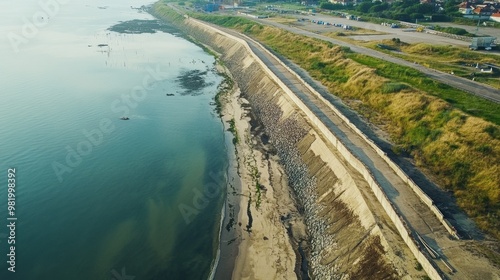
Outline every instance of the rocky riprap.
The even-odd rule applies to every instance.
[[[330,264],[322,265],[323,256],[322,251],[327,247],[332,248],[336,246],[333,236],[327,232],[328,224],[318,214],[323,210],[323,206],[317,202],[318,196],[316,178],[311,176],[308,167],[303,161],[297,145],[308,133],[311,128],[298,113],[294,113],[285,118],[283,111],[277,104],[280,97],[284,92],[278,88],[272,81],[264,82],[266,78],[258,65],[254,63],[243,72],[239,71],[233,71],[233,75],[237,81],[243,95],[251,104],[253,113],[263,125],[265,133],[269,136],[269,141],[273,146],[287,175],[289,184],[293,189],[301,205],[309,235],[311,248],[310,257],[311,276],[315,279],[341,279],[342,275],[337,275],[335,267]],[[240,61],[233,61],[228,67],[238,69]]]
[[[254,60],[250,65],[246,65],[244,60],[249,55],[245,48],[230,39],[226,39],[222,42],[217,42],[213,35],[196,28],[186,26],[187,31],[200,42],[208,45],[220,54],[226,66],[231,72],[243,95],[250,102],[252,113],[263,126],[265,134],[269,135],[269,142],[274,148],[287,175],[289,184],[293,189],[302,210],[305,220],[309,236],[310,250],[309,264],[311,277],[315,279],[344,279],[347,275],[338,273],[335,265],[330,263],[324,264],[325,248],[333,249],[337,247],[333,236],[328,231],[329,224],[319,214],[324,208],[322,204],[318,203],[317,179],[310,175],[310,171],[302,159],[300,151],[296,145],[307,135],[311,128],[301,116],[296,112],[284,118],[284,111],[277,105],[279,97],[285,94],[265,73],[258,63]]]

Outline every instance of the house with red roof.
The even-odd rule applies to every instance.
[[[490,5],[477,5],[473,11],[475,15],[476,14],[482,16],[488,16],[488,17],[492,15],[494,11]]]
[[[474,8],[470,2],[466,1],[459,4],[458,8],[459,12],[465,15],[472,15],[473,13]]]
[[[490,17],[491,20],[498,22],[500,22],[500,12],[496,12],[498,13],[493,13]]]

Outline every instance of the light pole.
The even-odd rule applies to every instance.
[[[480,20],[480,14],[478,17],[478,21],[476,29],[476,35],[477,33],[479,28]]]
[[[481,16],[481,12],[479,12],[478,15],[478,22],[476,28],[476,34],[474,35],[477,35],[479,28]]]

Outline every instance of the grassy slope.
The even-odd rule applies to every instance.
[[[481,73],[479,70],[467,65],[473,65],[487,63],[498,64],[498,56],[494,55],[489,55],[477,52],[471,51],[464,47],[455,47],[436,45],[432,45],[425,43],[412,44],[402,43],[396,43],[390,40],[381,40],[383,41],[359,42],[354,42],[371,48],[412,62],[416,62],[429,68],[436,69],[445,72],[449,72],[453,71],[455,75],[470,79],[473,72],[475,73],[475,81],[487,84],[500,89],[500,74],[496,73]],[[382,50],[376,46],[380,43],[390,47],[400,52],[394,52],[387,50]]]
[[[260,25],[245,18],[200,14],[195,16],[203,20],[239,30],[256,38],[279,53],[287,57],[308,71],[316,79],[322,82],[332,92],[346,101],[359,100],[355,108],[374,122],[379,124],[389,133],[396,144],[395,150],[405,151],[411,154],[418,165],[426,168],[432,172],[444,188],[454,191],[459,205],[473,217],[481,228],[496,236],[500,237],[500,110],[500,105],[485,101],[428,79],[414,70],[350,52],[346,49],[335,46],[330,43],[294,34],[279,29]]]

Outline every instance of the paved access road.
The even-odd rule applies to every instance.
[[[468,26],[462,25],[446,22],[438,22],[434,23],[428,23],[438,25],[442,27],[451,27],[462,28],[466,30],[468,32],[473,34],[477,34],[479,36],[488,36],[495,37],[500,40],[500,29],[498,28],[490,27],[486,27],[482,24],[479,25],[479,27],[475,26]],[[485,22],[482,19],[481,22]]]
[[[443,83],[464,91],[498,103],[500,103],[500,90],[490,86],[442,72],[427,68],[421,65],[409,62],[386,54],[375,50],[338,40],[325,36],[291,26],[278,23],[268,20],[258,20],[264,24],[274,26],[298,34],[311,37],[330,42],[337,45],[348,47],[354,52],[381,59],[386,61],[405,66],[418,70],[431,78]]]

